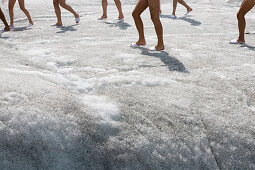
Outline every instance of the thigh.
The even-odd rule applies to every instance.
[[[150,11],[151,15],[155,15],[153,16],[158,15],[159,17],[160,11],[160,0],[148,0],[148,4]]]
[[[0,16],[2,17],[4,15],[0,7]]]
[[[24,0],[18,0],[19,5],[20,7],[24,7],[25,5]]]
[[[13,7],[16,2],[16,0],[9,0],[9,7]]]
[[[59,0],[53,0],[53,3],[55,3],[59,4],[60,3]]]
[[[139,0],[134,10],[134,13],[136,13],[140,15],[148,6],[148,0]]]
[[[61,3],[63,4],[66,3],[66,0],[58,0],[60,4]]]
[[[245,0],[243,1],[238,13],[244,15],[250,11],[254,6],[255,4],[255,0]]]

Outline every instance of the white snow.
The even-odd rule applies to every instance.
[[[148,52],[146,48],[155,45],[157,38],[147,9],[143,16],[147,45],[143,48],[133,49],[128,46],[137,40],[137,33],[131,13],[137,0],[122,0],[125,20],[121,22],[113,21],[117,16],[117,11],[113,1],[109,1],[108,17],[107,21],[96,21],[102,12],[100,0],[67,0],[81,15],[81,24],[75,25],[73,15],[62,9],[64,26],[59,28],[51,26],[56,20],[51,1],[41,0],[26,0],[26,4],[36,24],[32,29],[26,29],[27,20],[16,4],[15,13],[15,28],[12,32],[0,32],[0,169],[64,169],[68,170],[75,169],[255,169],[255,66],[254,49],[255,40],[253,34],[255,25],[253,12],[247,14],[247,29],[251,34],[246,35],[247,47],[228,45],[228,41],[238,36],[236,16],[241,0],[230,0],[226,1],[216,0],[187,1],[194,10],[189,17],[182,17],[186,9],[179,4],[177,11],[178,20],[168,19],[172,9],[172,1],[162,0],[162,13],[161,20],[164,27],[165,52]],[[6,2],[2,7],[8,20],[8,14]]]

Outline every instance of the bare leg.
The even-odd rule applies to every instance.
[[[239,36],[238,40],[236,41],[241,42],[245,42],[245,38],[244,37],[246,24],[245,17],[246,13],[247,13],[253,8],[255,4],[254,0],[244,0],[237,15],[238,20]]]
[[[164,50],[163,35],[163,30],[162,25],[160,19],[159,13],[160,9],[160,1],[158,0],[148,0],[149,9],[150,9],[151,18],[154,24],[155,30],[158,38],[158,42],[156,46],[155,45],[156,50]]]
[[[134,18],[135,24],[139,34],[139,40],[135,43],[138,45],[145,45],[146,43],[144,35],[144,30],[143,23],[141,19],[141,16],[140,16],[148,6],[148,0],[139,0],[132,14],[133,18]]]
[[[160,15],[162,13],[161,6],[160,4]]]
[[[182,0],[178,0],[178,2],[182,5],[186,7],[187,11],[187,12],[191,12],[192,10],[193,9],[189,7],[191,6],[189,6]]]
[[[16,0],[9,0],[8,8],[9,8],[10,21],[10,25],[13,26],[14,26],[14,12],[13,11]]]
[[[79,14],[74,11],[71,6],[70,6],[66,4],[66,0],[59,0],[59,2],[60,6],[67,10],[73,14],[75,18],[79,18]]]
[[[107,17],[107,8],[108,4],[107,0],[102,0],[102,3],[103,13],[101,17],[101,19],[106,19]]]
[[[120,0],[114,0],[117,8],[119,12],[118,20],[119,19],[123,19],[124,17],[122,10],[122,8]]]
[[[10,29],[9,25],[8,24],[2,11],[0,7],[0,18],[3,22],[5,26],[4,30],[7,31],[11,30]]]
[[[56,15],[57,19],[56,27],[57,26],[62,26],[61,13],[60,7],[59,4],[59,0],[53,0],[53,3]]]
[[[176,13],[177,6],[177,2],[178,2],[184,6],[186,7],[187,11],[187,12],[191,12],[192,11],[192,7],[191,9],[183,0],[173,0],[173,10],[172,15],[176,16],[175,12]]]
[[[25,14],[27,17],[29,21],[29,23],[33,25],[34,24],[28,11],[26,10],[24,0],[18,0],[20,8]]]
[[[175,16],[176,16],[175,11],[176,13],[177,4],[177,0],[173,0],[173,10],[172,15]]]

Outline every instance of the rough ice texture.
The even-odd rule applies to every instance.
[[[165,52],[149,53],[146,48],[132,49],[128,46],[137,40],[137,34],[131,13],[137,0],[122,0],[125,20],[118,22],[113,20],[118,16],[113,1],[109,1],[108,21],[96,21],[102,11],[99,0],[67,0],[82,16],[80,25],[75,25],[73,16],[62,9],[62,14],[64,26],[57,28],[49,26],[56,21],[51,1],[36,0],[26,0],[26,4],[36,24],[33,29],[26,29],[27,21],[16,5],[15,12],[15,29],[10,32],[0,33],[0,169],[8,170],[35,169],[147,169],[255,169],[255,64],[254,13],[247,14],[247,24],[246,47],[228,45],[228,41],[238,37],[236,14],[240,1],[234,0],[225,1],[215,0],[187,1],[194,10],[190,16],[184,17],[185,8],[179,5],[177,11],[178,20],[170,20],[172,5],[167,1],[162,0],[162,11],[161,20],[164,26]],[[156,36],[148,11],[142,14],[148,47],[156,44]]]

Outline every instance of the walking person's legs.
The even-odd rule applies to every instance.
[[[62,26],[61,11],[60,6],[67,10],[73,14],[75,18],[75,22],[78,23],[79,23],[80,19],[80,18],[79,14],[72,9],[72,7],[66,4],[66,0],[53,0],[53,3],[57,19],[56,27],[57,26]]]
[[[103,13],[100,19],[106,19],[107,17],[107,8],[108,4],[107,0],[102,0],[102,3]]]
[[[7,31],[11,30],[10,29],[9,25],[8,24],[2,11],[0,7],[0,18],[4,24],[5,26],[4,30]]]
[[[172,13],[171,18],[176,18],[176,15],[177,3],[179,3],[184,6],[186,7],[187,11],[188,12],[184,15],[186,15],[193,10],[192,9],[189,5],[188,6],[184,0],[173,0],[173,9]]]
[[[177,3],[178,1],[177,0],[173,0],[173,7],[172,16],[176,16],[175,11],[176,13]]]
[[[79,18],[79,14],[75,11],[74,11],[72,7],[66,4],[66,0],[59,0],[59,3],[61,7],[67,10],[73,14],[75,18]]]
[[[25,7],[25,5],[24,0],[18,0],[20,8],[25,14],[27,17],[29,21],[29,24],[32,25],[34,24],[30,15],[30,14]]]
[[[155,47],[148,49],[154,51],[156,50],[157,51],[164,50],[163,33],[163,29],[160,19],[160,1],[158,0],[148,0],[149,9],[150,9],[151,20],[153,21],[155,29],[157,35],[158,41],[157,45]]]
[[[132,14],[132,15],[134,19],[137,30],[139,34],[139,38],[137,42],[136,41],[136,45],[146,45],[146,43],[144,33],[144,28],[143,23],[141,17],[141,15],[148,6],[148,0],[139,0]]]
[[[119,13],[118,19],[120,19],[120,20],[124,18],[124,14],[123,16],[121,1],[119,0],[114,0]]]
[[[245,36],[244,38],[246,24],[245,15],[253,8],[255,4],[254,0],[245,0],[242,5],[240,9],[237,14],[238,24],[239,32],[239,36],[238,41],[241,42],[245,42]]]
[[[10,26],[13,27],[14,27],[14,11],[13,13],[15,2],[16,4],[16,0],[9,0],[8,8],[9,10],[10,22]]]
[[[132,14],[139,34],[139,39],[135,44],[131,44],[131,47],[137,47],[141,45],[145,45],[146,43],[144,34],[144,30],[143,23],[141,17],[141,15],[146,8],[149,7],[151,16],[151,18],[153,22],[158,39],[158,42],[156,46],[148,49],[149,50],[153,51],[157,51],[164,50],[163,35],[163,30],[162,25],[160,21],[160,1],[158,0],[139,0]]]
[[[53,0],[53,5],[55,10],[56,18],[57,16],[57,21],[56,26],[62,26],[61,11],[59,4],[59,0]]]
[[[186,7],[187,11],[187,13],[192,11],[192,9],[189,5],[188,6],[184,0],[178,0],[178,2],[182,5]]]
[[[245,30],[246,24],[245,15],[253,8],[255,4],[254,0],[244,0],[237,14],[238,24],[239,34],[239,38],[237,40],[233,40],[229,43],[233,44],[237,44],[241,43],[239,44],[245,43]]]

